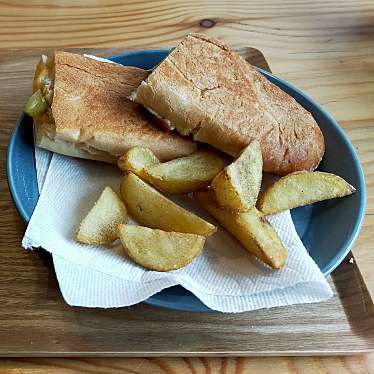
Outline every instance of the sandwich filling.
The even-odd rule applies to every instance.
[[[25,112],[34,117],[46,113],[47,117],[51,115],[51,113],[47,113],[51,106],[53,98],[54,74],[54,63],[53,58],[49,58],[47,55],[43,55],[39,63],[36,68],[34,80],[33,85],[33,94],[28,100],[25,107]]]
[[[176,129],[176,128],[169,119],[165,118],[160,115],[154,110],[147,106],[143,105],[145,109],[149,111],[151,114],[157,118],[161,127],[166,130],[171,131]],[[129,97],[130,101],[137,102],[137,91],[133,91]],[[147,84],[144,80],[141,84],[142,85]]]

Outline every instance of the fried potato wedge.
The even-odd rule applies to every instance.
[[[159,160],[149,148],[141,147],[136,146],[132,148],[122,156],[118,160],[117,164],[120,169],[124,171],[132,172],[144,179],[144,168],[160,163]]]
[[[259,210],[266,215],[272,215],[290,209],[302,206],[320,201],[349,195],[355,192],[355,188],[349,184],[342,178],[333,174],[322,172],[313,172],[301,171],[288,174],[277,181],[261,194],[257,205]]]
[[[132,173],[128,173],[123,178],[121,186],[121,194],[130,215],[140,224],[148,227],[160,229],[167,231],[173,231],[207,236],[212,234],[216,231],[216,227],[203,219],[179,206],[164,196],[151,186]]]
[[[266,219],[266,217],[254,207],[243,213],[231,212],[219,206],[209,191],[195,191],[194,196],[203,208],[220,222],[224,228],[234,236],[244,247],[250,253],[275,269],[279,269],[284,265],[286,257],[286,250],[281,240],[276,232]]]
[[[181,268],[192,262],[200,253],[203,249],[206,238],[200,235],[176,232],[169,232],[157,229],[152,229],[147,227],[131,225],[119,225],[119,231],[120,239],[124,247],[126,252],[133,261],[147,269],[163,272],[174,270]]]
[[[248,210],[256,204],[261,185],[262,175],[262,166],[263,166],[261,149],[259,142],[256,140],[249,144],[235,161],[226,167],[214,178],[211,184],[212,190],[219,205],[230,211],[242,212]]]
[[[224,165],[223,159],[215,153],[207,151],[198,151],[191,155],[151,166],[146,167],[144,171],[144,179],[150,183],[160,191],[173,194],[180,194],[195,191],[208,185],[213,178],[223,169]]]
[[[108,244],[118,238],[118,225],[121,224],[127,223],[127,213],[126,208],[116,192],[110,187],[105,187],[99,198],[87,215],[82,221],[78,230],[76,239],[80,242],[88,244],[95,244],[99,245],[104,244]]]

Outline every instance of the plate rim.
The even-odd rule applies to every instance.
[[[270,76],[274,80],[289,87],[320,111],[323,115],[327,117],[329,121],[340,136],[352,157],[357,171],[359,185],[357,187],[360,191],[360,203],[358,217],[355,222],[353,232],[350,237],[350,238],[340,250],[338,254],[330,261],[328,266],[321,270],[324,276],[328,276],[331,272],[337,268],[348,254],[357,239],[362,227],[363,221],[365,217],[366,205],[366,187],[365,178],[361,162],[356,150],[345,132],[333,116],[311,97],[295,86],[287,81],[272,74],[260,68],[256,68],[266,77]]]
[[[304,92],[287,81],[263,69],[256,67],[256,69],[268,79],[275,81],[281,85],[286,86],[296,93],[322,113],[327,118],[329,122],[339,134],[349,152],[352,157],[357,173],[360,192],[360,204],[358,213],[358,217],[355,222],[353,230],[349,238],[325,267],[321,270],[324,276],[328,276],[331,272],[337,268],[347,255],[357,239],[361,229],[365,215],[366,205],[366,187],[363,169],[358,155],[353,145],[344,131],[332,115],[320,104]],[[11,170],[14,166],[14,160],[10,157],[14,153],[15,141],[20,130],[21,125],[25,119],[26,114],[22,113],[18,119],[14,128],[9,138],[7,150],[7,165],[6,169],[8,186],[14,203],[23,221],[27,224],[31,217],[28,213],[15,187],[15,183],[14,176]],[[142,302],[150,305],[182,311],[199,312],[215,312],[206,306],[193,294],[185,296],[195,298],[201,305],[192,305],[186,304],[183,300],[176,303],[173,301],[161,301],[155,294]],[[124,53],[105,58],[112,60],[140,54],[169,53],[171,49],[165,48],[163,49],[137,50],[124,51]],[[175,298],[174,294],[168,297]]]
[[[21,115],[17,120],[16,125],[13,129],[9,138],[7,149],[6,171],[8,187],[13,201],[17,209],[17,210],[25,224],[27,225],[31,217],[28,213],[27,210],[22,202],[22,200],[19,196],[18,191],[15,186],[16,183],[14,174],[10,170],[14,168],[14,161],[11,156],[14,152],[15,144],[15,140],[17,137],[22,123],[25,119],[26,115],[23,111]]]

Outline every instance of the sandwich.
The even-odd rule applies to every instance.
[[[25,111],[33,116],[35,145],[65,155],[114,163],[129,149],[134,146],[141,146],[150,148],[160,160],[165,161],[190,154],[196,150],[196,145],[193,141],[178,134],[162,130],[157,124],[157,118],[150,114],[139,105],[129,100],[128,96],[148,77],[149,72],[135,67],[128,67],[106,60],[64,52],[56,51],[51,57],[43,56],[36,68],[33,86],[33,94],[27,102]]]
[[[172,51],[166,59],[153,70],[132,94],[131,98],[164,120],[184,136],[192,135],[194,140],[212,145],[222,151],[236,157],[254,138],[260,142],[263,158],[263,171],[281,175],[300,170],[314,170],[322,159],[324,152],[324,139],[321,131],[312,115],[300,105],[290,96],[268,80],[252,66],[219,40],[201,34],[190,34]]]

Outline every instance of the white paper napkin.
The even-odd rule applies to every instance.
[[[239,312],[292,304],[318,302],[326,300],[332,296],[331,288],[299,239],[291,219],[290,213],[286,212],[270,218],[270,222],[277,231],[286,247],[288,255],[285,267],[277,271],[272,270],[248,254],[235,239],[220,228],[216,234],[208,238],[203,252],[193,263],[182,269],[166,273],[147,271],[127,258],[120,243],[116,243],[109,247],[81,245],[74,240],[76,228],[106,185],[112,186],[115,190],[119,189],[121,174],[116,167],[98,162],[75,159],[54,154],[52,158],[48,152],[36,150],[36,160],[39,186],[43,188],[36,208],[27,229],[22,243],[25,248],[42,247],[52,253],[56,272],[60,287],[65,300],[69,305],[91,307],[117,307],[131,305],[142,301],[165,288],[179,284],[193,293],[206,305],[212,309],[224,312]],[[173,197],[174,201],[214,223],[217,223],[200,208],[190,196]]]

